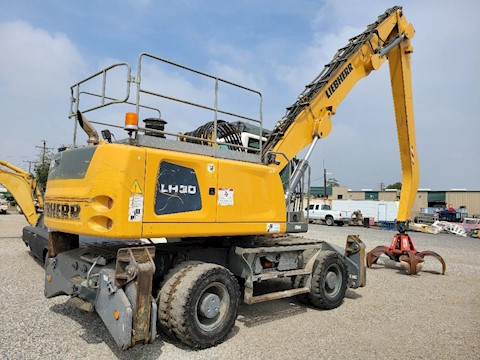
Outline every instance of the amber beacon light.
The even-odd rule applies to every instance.
[[[138,130],[138,116],[136,113],[128,112],[127,112],[125,116],[125,122],[124,129],[127,130],[134,131]]]

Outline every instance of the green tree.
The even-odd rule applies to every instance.
[[[327,187],[336,187],[340,186],[339,181],[334,178],[331,178],[327,179],[326,183]]]
[[[386,188],[387,189],[394,189],[401,190],[402,186],[401,182],[396,182],[396,183],[388,185]]]
[[[48,176],[50,164],[50,159],[48,162],[42,163],[39,164],[35,166],[35,177],[37,181],[38,186],[41,188],[42,193],[45,192]]]
[[[35,168],[34,167],[36,181],[42,192],[45,192],[49,171],[51,162],[53,155],[50,149],[46,147],[46,142],[44,142],[44,146],[40,147],[40,151],[37,159],[35,163],[36,163]]]

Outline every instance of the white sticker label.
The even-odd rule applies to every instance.
[[[134,194],[130,197],[129,202],[129,221],[132,222],[138,222],[142,221],[143,214],[143,210],[144,196],[141,194]]]
[[[218,205],[221,206],[233,206],[234,204],[234,190],[229,188],[219,188],[218,191]]]
[[[280,231],[280,224],[278,223],[267,223],[267,233],[279,233]]]

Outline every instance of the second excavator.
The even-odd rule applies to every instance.
[[[30,225],[35,226],[38,219],[39,215],[43,210],[44,204],[43,196],[39,187],[33,175],[26,171],[4,160],[0,160],[0,183],[4,185],[13,196],[19,207]]]

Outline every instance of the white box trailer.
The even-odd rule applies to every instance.
[[[340,211],[345,211],[351,214],[355,211],[360,210],[364,218],[373,218],[376,223],[383,221],[395,221],[397,216],[398,210],[398,202],[377,200],[332,200],[332,209]]]

